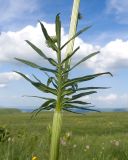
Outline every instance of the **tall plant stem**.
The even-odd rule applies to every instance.
[[[54,114],[53,118],[52,133],[51,141],[50,156],[50,160],[58,160],[59,158],[59,151],[60,137],[62,122],[62,113],[58,111],[55,111]]]
[[[73,37],[76,33],[78,20],[78,16],[79,10],[80,0],[74,0],[72,11],[71,19],[69,33],[69,39]],[[66,51],[66,55],[68,55],[73,51],[74,43],[75,39],[73,39],[67,46]],[[65,68],[69,67],[70,61],[69,61],[65,63]]]
[[[61,111],[62,105],[61,107],[62,97],[61,93],[62,81],[62,76],[61,59],[61,54],[59,50],[58,53],[58,77],[57,75],[58,81],[58,91],[57,98],[56,107],[53,118],[52,131],[50,151],[50,160],[58,160],[59,158],[59,152],[60,136],[62,124],[62,115]],[[78,19],[79,8],[80,0],[74,0],[73,6],[71,19],[69,33],[69,39],[75,35],[77,27]],[[66,52],[67,56],[69,54],[73,51],[74,44],[74,40],[73,40],[68,44]],[[66,64],[65,62],[65,68],[68,68],[70,63],[69,60]],[[65,79],[67,79],[68,75],[66,75]]]
[[[55,109],[53,118],[52,131],[50,151],[50,160],[58,160],[59,158],[59,152],[60,138],[62,123],[62,115],[61,111],[62,107],[62,73],[61,58],[61,53],[59,49],[58,52],[58,71],[57,75],[58,83],[57,96],[56,107]]]

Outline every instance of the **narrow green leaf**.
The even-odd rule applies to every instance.
[[[41,82],[34,74],[33,76],[40,84]]]
[[[57,93],[56,89],[51,88],[42,83],[36,82],[35,82],[31,80],[23,74],[19,72],[15,72],[17,73],[23,77],[28,81],[35,87],[41,91],[45,92],[46,93],[51,93],[55,95],[57,95]]]
[[[51,85],[49,84],[52,83],[52,81],[53,77],[49,77],[47,81],[47,86]]]
[[[84,32],[88,30],[91,26],[89,26],[84,28],[78,32],[70,39],[61,47],[61,50],[72,40],[74,39]]]
[[[30,41],[26,40],[26,41],[38,54],[45,59],[48,59],[48,57],[37,47],[32,43]]]
[[[67,56],[62,62],[62,64],[69,60],[80,48],[81,47],[77,47],[72,53],[67,55]]]
[[[34,96],[24,95],[21,97],[26,97],[37,98],[47,100],[54,100],[56,99],[43,97],[38,96]]]
[[[70,106],[65,108],[71,109],[75,109],[76,111],[76,109],[86,111],[90,111],[101,112],[99,110],[87,108],[86,107],[82,107],[73,105]],[[90,106],[89,105],[89,107],[90,107]]]
[[[26,41],[38,54],[42,57],[50,62],[53,66],[57,66],[57,64],[55,60],[51,58],[49,58],[37,47],[32,43],[30,41],[26,40]]]
[[[37,112],[35,114],[35,116],[40,112],[43,110],[47,110],[51,109],[51,105],[49,105],[55,101],[53,100],[49,100],[45,102],[39,107],[39,108],[34,110],[33,112]]]
[[[71,68],[70,70],[69,68],[70,71],[83,62],[92,57],[99,53],[99,51],[97,52],[92,53],[85,57],[77,63],[72,67]]]
[[[55,21],[56,27],[56,31],[57,43],[59,49],[61,45],[61,23],[59,14],[57,14],[56,19],[56,23]]]
[[[71,95],[76,92],[73,91],[73,89],[68,89],[63,91],[62,96]]]
[[[23,59],[15,58],[17,60],[31,67],[36,68],[40,70],[49,72],[56,73],[56,70],[51,69],[43,67],[40,66],[34,63]]]
[[[76,95],[74,95],[72,96],[72,100],[74,100],[82,97],[85,96],[92,94],[97,93],[96,91],[89,91],[91,92],[86,92],[80,93]]]
[[[48,44],[48,46],[57,52],[58,50],[57,46],[56,46],[54,41],[52,39],[48,34],[46,29],[42,23],[40,21],[41,28],[45,38]]]
[[[81,101],[68,101],[64,103],[66,103],[73,104],[71,103],[77,104],[86,105],[91,103],[89,103]]]
[[[64,82],[66,83],[62,86],[65,87],[71,86],[75,83],[78,83],[91,80],[99,76],[103,75],[108,74],[112,76],[113,75],[109,72],[104,72],[102,73],[94,74],[81,77],[76,78],[69,80],[66,81],[68,82]]]
[[[50,58],[48,58],[48,60],[53,66],[57,66],[58,65],[56,61],[54,59]]]
[[[82,88],[77,88],[76,91],[88,90],[97,89],[108,89],[110,87],[84,87]]]
[[[65,111],[77,114],[84,114],[82,113],[73,111],[67,108],[63,108],[64,111],[65,109]]]

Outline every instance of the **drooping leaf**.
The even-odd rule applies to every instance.
[[[72,96],[72,100],[74,100],[82,97],[85,96],[92,94],[97,93],[96,91],[91,91],[89,92],[85,92],[77,94]]]
[[[55,95],[57,95],[57,93],[56,89],[51,88],[42,83],[36,82],[35,82],[31,80],[26,76],[22,73],[18,72],[15,73],[17,73],[23,77],[28,81],[35,87],[39,90],[44,92],[47,93],[51,93]]]
[[[64,107],[63,110],[65,110],[65,111],[77,114],[82,114],[84,113],[74,111],[68,108]]]
[[[56,23],[55,21],[56,27],[56,31],[57,43],[59,49],[61,45],[61,23],[59,14],[57,14],[56,19]]]
[[[45,101],[39,108],[34,110],[33,112],[35,112],[35,116],[40,112],[43,110],[47,110],[51,109],[51,104],[50,106],[51,102],[53,106],[53,104],[54,100],[47,100],[49,101]]]
[[[72,67],[71,66],[70,71],[83,62],[92,57],[99,53],[99,51],[97,52],[93,52],[95,53],[89,54],[89,55],[85,57],[77,63]]]
[[[81,47],[77,47],[71,54],[67,55],[67,56],[62,62],[62,64],[69,60],[80,48]]]
[[[65,108],[72,109],[78,110],[76,109],[83,111],[91,111],[100,112],[100,111],[95,109],[91,109],[88,107],[83,107],[72,105],[70,105]],[[91,106],[90,105],[90,107],[91,107]]]
[[[39,96],[32,96],[28,95],[24,95],[21,97],[26,97],[37,98],[47,100],[56,100],[52,98],[43,97]]]
[[[41,82],[34,74],[33,76],[40,84]]]
[[[64,103],[66,103],[73,104],[71,103],[77,104],[86,105],[91,103],[80,101],[68,101]]]
[[[102,73],[94,74],[80,77],[69,80],[66,81],[68,82],[64,82],[66,83],[62,86],[65,87],[70,86],[75,83],[78,83],[91,80],[102,75],[108,74],[112,76],[113,75],[109,72],[104,72]]]
[[[43,23],[40,22],[41,28],[43,33],[46,40],[49,45],[49,47],[53,49],[53,50],[57,52],[58,50],[58,49],[51,37],[49,36],[46,29],[43,24]]]
[[[96,89],[94,90],[99,89],[108,89],[110,87],[85,87],[81,88],[77,88],[76,91],[89,90],[91,90]]]
[[[89,26],[84,28],[78,32],[70,39],[61,47],[61,50],[71,41],[77,37],[84,32],[88,30],[91,26]]]
[[[70,88],[71,89],[67,89],[63,91],[62,96],[72,95],[72,94],[76,92],[72,91],[74,90]]]
[[[48,58],[42,51],[42,50],[37,47],[32,43],[30,41],[26,40],[26,41],[38,54],[45,59],[49,59]]]
[[[40,66],[34,63],[23,59],[15,58],[17,60],[31,67],[36,68],[40,70],[46,71],[54,73],[56,73],[56,70],[51,69],[43,67]]]

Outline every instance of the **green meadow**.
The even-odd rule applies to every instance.
[[[63,127],[60,142],[61,140],[60,156],[60,160],[128,160],[128,112],[120,113],[90,113],[83,115],[78,115],[65,112],[63,114]],[[16,110],[11,111],[7,110],[5,111],[1,110],[0,119],[0,160],[32,160],[32,156],[38,157],[38,160],[48,160],[49,154],[50,133],[51,133],[50,127],[52,120],[53,113],[49,112],[43,112],[35,117],[31,118],[31,113],[22,113]]]

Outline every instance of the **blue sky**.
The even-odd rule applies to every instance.
[[[49,0],[45,1],[37,0],[0,0],[0,15],[2,15],[0,21],[0,33],[1,31],[0,40],[0,106],[14,107],[29,106],[37,107],[43,102],[39,100],[31,98],[23,98],[22,95],[43,95],[50,96],[42,93],[34,88],[21,77],[13,72],[15,70],[20,71],[30,76],[31,72],[37,75],[45,82],[46,76],[39,73],[35,70],[30,68],[15,61],[14,57],[29,59],[37,63],[47,66],[46,62],[40,59],[30,47],[26,44],[24,40],[28,39],[44,50],[50,56],[54,56],[54,54],[51,55],[51,50],[47,49],[44,38],[37,20],[41,20],[48,29],[49,33],[54,36],[54,21],[56,13],[61,13],[63,42],[68,38],[68,31],[73,0],[62,1],[58,0]],[[83,84],[81,85],[98,86],[107,86],[111,87],[111,89],[99,91],[98,94],[88,97],[82,98],[87,101],[91,101],[97,107],[108,108],[117,107],[128,108],[128,84],[127,86],[128,78],[128,28],[128,1],[126,0],[118,1],[120,0],[93,0],[93,2],[89,0],[81,0],[80,8],[83,18],[79,23],[78,30],[87,25],[92,25],[92,28],[78,38],[76,39],[75,46],[81,45],[81,49],[76,55],[72,62],[75,63],[79,59],[86,55],[95,51],[100,50],[101,53],[87,62],[82,64],[80,67],[73,71],[72,77],[99,72],[108,71],[112,72],[114,77],[104,76],[88,83]]]

